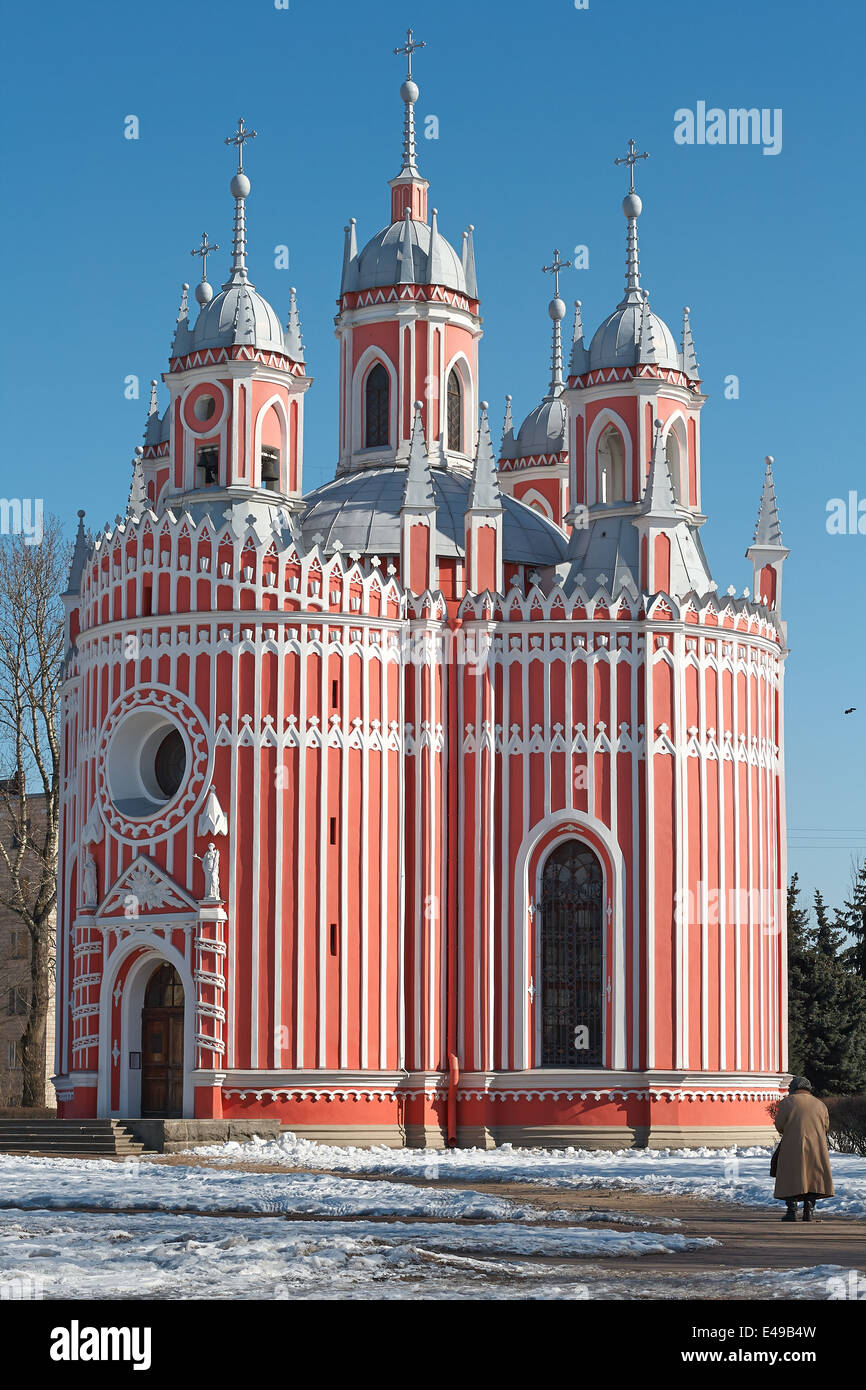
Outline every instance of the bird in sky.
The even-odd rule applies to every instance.
[[[856,711],[856,707],[851,707],[844,710],[843,713],[847,715]]]

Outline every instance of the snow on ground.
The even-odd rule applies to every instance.
[[[777,1205],[772,1196],[773,1181],[769,1174],[769,1148],[758,1147],[717,1149],[667,1150],[627,1149],[611,1151],[570,1148],[562,1150],[520,1149],[507,1144],[492,1150],[468,1149],[441,1151],[343,1148],[316,1144],[286,1132],[274,1141],[254,1140],[245,1144],[231,1143],[190,1151],[220,1163],[249,1162],[391,1176],[420,1180],[523,1183],[575,1189],[599,1186],[723,1200],[754,1206]],[[819,1213],[866,1217],[866,1158],[833,1153],[831,1159],[836,1195],[820,1203]]]
[[[308,1299],[401,1300],[416,1299],[545,1300],[665,1298],[741,1298],[826,1299],[832,1295],[831,1279],[845,1279],[849,1271],[835,1266],[783,1271],[741,1270],[687,1272],[682,1268],[636,1276],[633,1270],[558,1263],[570,1251],[588,1253],[581,1231],[553,1229],[547,1242],[545,1230],[510,1226],[478,1227],[409,1223],[287,1221],[276,1217],[238,1218],[208,1216],[3,1210],[0,1214],[0,1291],[17,1285],[19,1296],[84,1300],[123,1299]],[[545,1246],[543,1264],[525,1256]],[[616,1232],[637,1254],[636,1237]],[[655,1236],[654,1246],[673,1238]]]

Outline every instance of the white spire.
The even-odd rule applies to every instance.
[[[678,519],[676,509],[674,493],[662,435],[663,423],[659,418],[654,420],[654,446],[649,475],[641,508],[643,514],[651,514],[657,517],[667,517]]]
[[[483,400],[480,404],[480,417],[472,483],[469,499],[469,509],[493,512],[502,510],[502,500],[488,420],[488,404]]]
[[[774,485],[772,467],[774,459],[768,455],[765,460],[765,471],[760,506],[752,546],[774,549],[784,549]]]
[[[413,36],[413,30],[409,27],[405,44],[392,50],[396,56],[405,55],[407,59],[407,76],[399,91],[404,104],[403,149],[402,165],[399,177],[407,175],[416,178],[420,177],[417,165],[414,116],[414,104],[418,101],[419,89],[412,77],[412,53],[425,46],[427,42],[415,40]]]
[[[681,369],[691,379],[698,379],[700,374],[690,322],[690,306],[684,306],[683,313],[683,330],[681,344]]]
[[[422,415],[422,402],[416,401],[414,407],[414,415],[408,463],[407,475],[401,508],[416,511],[435,511],[435,501],[432,477],[428,452],[426,445]]]
[[[293,360],[303,364],[304,358],[304,350],[297,304],[296,287],[290,287],[290,301],[288,319],[285,334],[286,352]]]
[[[246,129],[244,121],[241,116],[238,121],[238,129],[233,135],[225,138],[225,143],[236,147],[238,152],[238,168],[230,184],[230,190],[235,201],[232,272],[230,279],[222,288],[226,288],[233,283],[247,283],[245,208],[245,200],[250,191],[250,182],[243,168],[243,147],[247,140],[256,138],[258,132]]]
[[[657,356],[655,346],[652,316],[649,306],[649,294],[643,291],[643,304],[641,312],[639,341],[638,346],[638,363],[651,363],[655,361]]]
[[[571,267],[571,261],[560,261],[559,250],[555,249],[552,265],[542,267],[543,273],[552,273],[554,277],[554,296],[547,309],[553,322],[551,364],[551,378],[547,397],[559,395],[564,387],[561,325],[567,311],[566,306],[559,294],[559,275],[562,270]]]
[[[179,346],[179,339],[182,339],[188,328],[189,310],[188,294],[189,284],[185,281],[182,286],[181,298],[176,321],[176,325],[172,340],[171,356],[177,355],[174,349]]]
[[[132,468],[132,477],[126,511],[126,517],[137,520],[149,506],[149,502],[143,473],[142,460],[143,450],[140,445],[135,451]]]
[[[628,220],[626,272],[626,294],[622,303],[635,302],[640,291],[639,260],[637,222],[642,210],[642,203],[635,191],[634,182],[634,166],[639,160],[649,158],[648,153],[637,154],[634,140],[630,139],[627,155],[615,159],[615,165],[625,164],[629,167],[630,188],[622,204],[624,214]]]

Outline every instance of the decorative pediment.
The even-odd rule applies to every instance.
[[[156,864],[146,856],[140,854],[119,877],[104,898],[95,915],[97,920],[116,918],[125,920],[158,912],[184,913],[198,912],[199,903],[176,883]]]

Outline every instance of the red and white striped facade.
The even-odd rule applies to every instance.
[[[305,533],[302,473],[305,363],[253,325],[246,341],[199,346],[178,337],[166,375],[170,406],[136,466],[146,497],[89,543],[81,527],[67,603],[70,641],[62,708],[63,777],[58,934],[57,1097],[64,1116],[138,1115],[143,987],[158,963],[172,963],[184,988],[184,1116],[279,1119],[298,1132],[353,1142],[715,1143],[764,1135],[786,1071],[785,1014],[782,559],[769,466],[753,557],[755,598],[723,596],[700,577],[700,378],[656,359],[596,368],[574,356],[566,387],[568,535],[562,518],[562,563],[534,566],[510,547],[524,508],[503,512],[485,417],[477,436],[479,300],[449,279],[347,290],[340,299],[340,474],[390,467],[409,480],[391,552],[347,551]],[[544,986],[538,907],[547,856],[567,839],[591,848],[602,867],[602,1065],[544,1067],[540,1036]],[[176,728],[184,741],[184,775],[173,797],[148,791],[147,750]],[[380,362],[389,376],[387,443],[364,452],[365,374]],[[426,191],[411,162],[392,186],[392,230],[427,222]],[[465,490],[465,522],[456,551],[443,550],[437,472]],[[447,438],[446,397],[458,363],[465,436]],[[615,496],[600,481],[599,447],[622,463]],[[620,535],[614,574],[599,569],[612,523]],[[280,457],[277,485],[262,486],[267,448]],[[218,474],[203,482],[200,446],[216,450]],[[218,853],[219,889],[200,861],[212,844]]]

